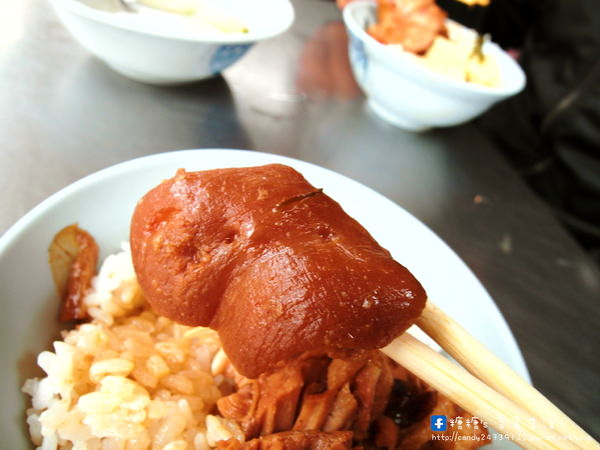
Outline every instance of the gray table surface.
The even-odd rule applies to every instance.
[[[295,0],[297,19],[291,30],[281,36],[259,44],[220,77],[190,86],[170,88],[142,85],[115,74],[76,43],[57,20],[45,1],[0,2],[0,193],[0,233],[5,231],[39,201],[79,178],[110,165],[136,157],[171,150],[191,148],[244,148],[291,156],[327,167],[357,180],[387,196],[428,225],[457,252],[487,288],[511,326],[527,362],[535,386],[596,437],[600,437],[600,382],[599,333],[600,271],[509,166],[492,144],[471,125],[416,134],[389,127],[366,109],[363,96],[349,82],[332,94],[331,84],[308,72],[307,53],[325,51],[324,41],[339,32],[340,15],[331,1]],[[329,45],[329,58],[344,58],[344,46]]]

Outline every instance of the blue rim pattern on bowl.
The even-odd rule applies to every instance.
[[[366,74],[368,67],[368,56],[367,56],[364,43],[352,32],[348,28],[348,33],[350,38],[349,55],[352,65],[354,69],[356,78],[361,81],[363,80]]]
[[[213,74],[219,73],[225,68],[229,66],[242,57],[249,49],[254,44],[229,44],[227,45],[222,45],[216,49],[212,56],[209,64],[210,70]]]

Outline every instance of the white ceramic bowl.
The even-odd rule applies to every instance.
[[[129,222],[136,203],[143,194],[182,167],[192,171],[224,167],[238,167],[277,163],[287,164],[299,170],[314,185],[321,187],[342,205],[346,211],[364,225],[381,244],[392,252],[393,256],[412,271],[438,305],[458,321],[492,351],[526,379],[528,375],[523,359],[509,328],[495,304],[479,281],[454,252],[428,228],[400,207],[374,191],[348,178],[312,164],[276,155],[248,151],[215,149],[173,152],[149,156],[113,166],[78,181],[55,194],[33,209],[0,238],[0,297],[2,304],[0,319],[0,387],[3,406],[0,410],[0,432],[3,449],[28,449],[24,411],[29,399],[19,391],[26,378],[41,375],[41,370],[36,368],[35,359],[38,353],[51,347],[51,341],[58,338],[60,326],[57,321],[58,304],[47,260],[47,248],[55,233],[66,225],[76,222],[94,236],[100,248],[101,259],[119,250],[120,243],[129,239]],[[493,448],[512,447],[505,442],[496,442]]]
[[[367,26],[376,22],[376,4],[371,1],[357,1],[345,6],[343,13],[344,20],[349,36],[349,54],[354,76],[368,98],[368,105],[377,115],[393,125],[410,130],[419,131],[434,127],[444,127],[456,125],[469,121],[484,112],[497,102],[520,92],[525,85],[525,75],[517,63],[496,44],[489,42],[484,45],[483,52],[493,57],[499,65],[501,82],[500,86],[492,88],[471,83],[456,81],[434,72],[419,64],[412,55],[405,54],[392,46],[387,46],[377,41],[366,32]]]
[[[238,19],[248,27],[249,33],[216,33],[187,26],[178,26],[176,15],[162,15],[167,18],[161,22],[154,17],[142,16],[124,12],[114,13],[91,8],[76,0],[50,0],[59,18],[77,41],[116,71],[129,78],[139,81],[154,84],[178,84],[204,79],[219,73],[239,59],[256,42],[276,36],[287,30],[294,20],[294,10],[289,0],[224,0],[218,1],[219,7],[233,12]]]

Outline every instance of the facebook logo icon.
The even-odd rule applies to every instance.
[[[447,429],[447,419],[445,415],[435,415],[431,416],[431,430],[434,431],[446,431]]]

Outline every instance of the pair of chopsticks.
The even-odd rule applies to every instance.
[[[455,321],[428,300],[426,306],[417,322],[418,326],[465,368],[459,366],[406,333],[381,350],[398,363],[464,409],[490,425],[498,432],[508,436],[517,444],[526,449],[600,449],[600,444],[589,435],[545,397],[488,350]]]

